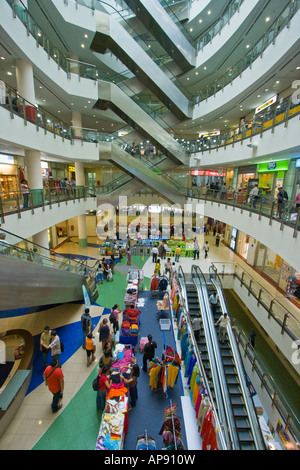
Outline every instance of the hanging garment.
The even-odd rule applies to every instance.
[[[201,432],[201,437],[204,438],[202,444],[202,450],[218,450],[217,443],[215,428],[215,422],[212,410],[210,410],[206,415],[204,419],[205,423],[204,421],[202,428],[204,428],[203,432]]]
[[[179,371],[178,367],[174,365],[172,363],[168,365],[167,370],[167,384],[169,387],[173,387],[178,376],[178,371]]]
[[[157,290],[158,290],[159,278],[157,277],[153,277],[150,284],[150,291]]]

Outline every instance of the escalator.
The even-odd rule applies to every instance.
[[[250,450],[255,449],[250,425],[247,418],[247,414],[242,390],[241,389],[236,366],[230,343],[227,336],[224,344],[219,343],[220,352],[227,385],[234,416],[235,424],[240,444],[241,450]],[[219,319],[222,314],[222,312],[219,304],[213,317],[215,322]],[[217,291],[211,283],[207,288],[209,296]]]
[[[197,342],[198,349],[201,355],[202,362],[205,369],[206,375],[210,383],[211,387],[211,391],[214,397],[214,390],[212,378],[210,362],[208,353],[207,349],[207,345],[201,313],[197,290],[193,282],[189,282],[191,283],[186,283],[187,301],[188,310],[191,323],[198,313],[200,313],[201,322],[199,339]]]
[[[218,343],[229,396],[233,414],[235,427],[238,438],[239,444],[241,450],[260,450],[265,448],[261,434],[254,406],[245,381],[245,373],[238,349],[236,345],[235,337],[230,326],[228,326],[225,343]],[[217,294],[220,299],[214,313],[211,312],[215,324],[220,317],[225,312],[229,315],[228,309],[220,280],[214,271],[210,267],[210,282],[206,283],[208,295]]]
[[[88,267],[86,263],[65,257],[2,229],[0,229],[0,292],[1,310],[10,311],[21,309],[28,309],[68,302],[77,302],[83,300],[83,286],[89,289],[86,283],[87,276],[94,273],[93,268]]]

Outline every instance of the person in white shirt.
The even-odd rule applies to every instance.
[[[200,333],[201,323],[200,314],[198,313],[194,319],[193,318],[192,323],[194,334],[196,341],[199,341],[200,337]]]
[[[220,324],[219,329],[219,340],[223,345],[224,343],[225,337],[227,330],[227,326],[229,322],[230,324],[230,320],[226,312],[224,312],[224,314],[220,316],[219,320],[215,323],[215,327],[216,326],[219,324]]]
[[[152,254],[152,262],[155,263],[156,263],[158,254],[158,248],[155,246],[154,245],[151,252]]]
[[[258,186],[256,183],[255,185],[250,192],[251,199],[253,206],[253,208],[256,208],[256,203],[258,198],[258,194],[259,190],[258,191]]]
[[[212,310],[212,313],[215,314],[216,312],[216,311],[218,304],[218,295],[216,293],[212,293],[209,298],[210,305]]]
[[[61,352],[60,339],[56,332],[56,330],[52,330],[51,333],[51,343],[48,345],[44,344],[46,343],[41,342],[42,346],[47,349],[51,349],[51,352],[52,360],[56,360],[59,363],[60,356]]]
[[[209,249],[209,245],[207,241],[206,241],[203,248],[205,253],[205,258],[207,258]]]

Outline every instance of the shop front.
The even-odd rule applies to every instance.
[[[276,161],[262,163],[258,164],[258,176],[259,174],[258,182],[258,186],[261,192],[262,196],[266,198],[271,200],[276,197],[279,187],[284,187],[285,175],[288,170],[290,160],[282,160]]]

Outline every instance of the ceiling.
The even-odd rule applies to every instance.
[[[290,1],[288,0],[261,0],[258,6],[242,25],[228,43],[224,44],[221,50],[198,68],[179,75],[175,82],[186,96],[192,96],[229,71],[262,36]],[[64,55],[96,66],[107,79],[112,81],[119,71],[126,71],[126,67],[108,51],[103,56],[93,53],[89,48],[92,38],[90,32],[63,21],[62,16],[49,14],[51,7],[49,0],[28,0],[28,8],[35,21]],[[188,120],[181,122],[174,120],[171,131],[181,138],[197,138],[200,132],[218,129],[222,130],[238,125],[241,117],[251,114],[256,107],[275,94],[281,93],[288,89],[293,81],[300,78],[300,71],[296,69],[300,64],[300,52],[286,64],[282,64],[273,74],[269,81],[250,93],[238,105],[229,107],[221,116],[217,114],[207,120],[200,118],[196,121]],[[111,110],[103,111],[93,109],[92,104],[82,99],[70,101],[68,94],[58,89],[50,82],[46,83],[38,69],[34,67],[36,103],[39,107],[69,125],[72,119],[72,109],[80,110],[82,115],[82,126],[89,129],[96,129],[101,133],[110,134],[119,130],[130,130],[130,127]],[[212,27],[228,8],[233,0],[211,0],[203,11],[190,21],[183,21],[179,25],[187,37],[194,42]],[[166,57],[166,53],[152,35],[128,9],[122,10],[123,19],[114,9],[110,8],[116,18],[128,29],[132,29],[132,34],[144,38],[145,49],[151,45],[151,54],[157,57]],[[15,61],[18,57],[9,39],[5,37],[0,40],[0,79],[16,89]],[[146,99],[157,107],[157,100],[148,89],[144,91],[140,99]],[[107,3],[98,1],[96,7],[108,11]],[[182,2],[175,2],[178,18]],[[168,63],[170,70],[178,69],[170,59]]]

